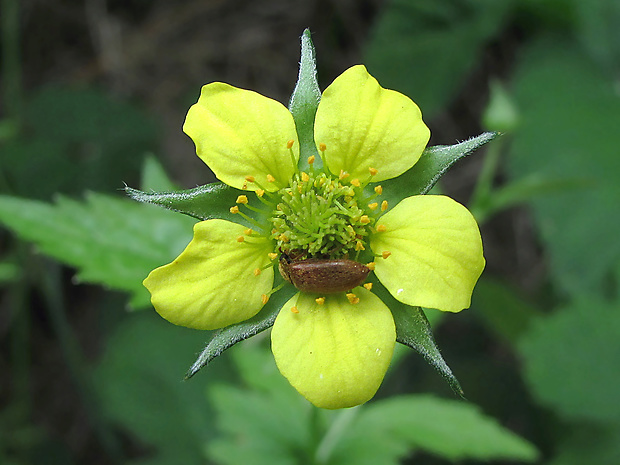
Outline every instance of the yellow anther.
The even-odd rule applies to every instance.
[[[239,207],[235,205],[236,206],[234,206],[229,209],[230,213],[235,214],[239,212]]]
[[[300,194],[302,193],[303,185],[301,182],[297,187],[297,189]]]
[[[308,182],[310,178],[308,174],[304,172],[301,173],[301,178],[303,182]]]
[[[371,176],[375,176],[378,172],[378,170],[374,168],[370,167],[369,166],[369,171]]]
[[[376,231],[379,232],[384,232],[388,229],[387,228],[386,226],[382,224],[383,225],[379,225],[376,227]]]
[[[371,262],[367,264],[366,263],[366,267],[372,271],[376,270],[375,269],[376,264],[375,262]]]
[[[383,191],[382,186],[378,185],[379,186],[375,186],[374,190],[376,194],[381,195]]]
[[[355,304],[359,303],[360,299],[354,294],[353,293],[349,293],[345,295],[351,304]]]
[[[257,189],[255,192],[258,197],[263,197],[263,196],[265,192],[263,189]]]
[[[270,253],[268,253],[268,256],[270,260],[273,260],[277,258],[278,256],[278,254],[274,252]]]
[[[343,180],[350,176],[350,174],[341,169],[339,175],[339,179],[342,180]]]
[[[363,287],[368,290],[370,291],[372,289],[373,283],[370,282],[368,283],[363,284]]]
[[[247,176],[246,175],[245,180],[251,183],[253,183],[255,180],[256,179],[252,176]]]
[[[308,164],[311,165],[313,164],[315,160],[315,156],[313,155],[308,157]]]
[[[267,174],[266,178],[268,182],[272,183],[275,182],[275,178],[270,174]]]
[[[372,210],[374,210],[378,208],[378,204],[379,203],[376,202],[368,204],[368,207]]]
[[[262,273],[261,272],[260,268],[256,268],[254,271],[254,275],[257,276],[258,276]]]
[[[383,259],[387,259],[391,254],[391,252],[387,251],[383,251],[382,254],[381,253]]]
[[[315,300],[317,304],[322,305],[325,303],[325,297],[318,297],[320,298],[316,298]]]
[[[294,307],[290,307],[292,308],[290,309],[292,313],[297,314],[299,313],[299,311],[296,306],[292,306]]]
[[[247,196],[245,195],[239,195],[236,200],[236,203],[241,204],[247,204],[248,202]]]
[[[365,250],[365,248],[362,242],[361,241],[357,241],[356,243],[355,250],[358,251]]]
[[[326,145],[324,143],[320,143],[319,146],[319,150],[322,152],[326,150]]]
[[[346,195],[344,198],[345,202],[349,203],[350,202],[354,199],[353,198],[351,195]]]
[[[289,140],[287,143],[287,149],[291,149],[292,148],[294,144],[294,140]]]
[[[358,181],[360,180],[356,178],[352,180],[351,179],[351,184],[355,186],[356,187],[360,187],[361,185],[360,181]]]
[[[237,242],[240,242],[241,243],[245,241],[245,240],[244,236],[241,236],[237,237]]]
[[[249,228],[245,230],[244,233],[249,236],[250,235],[254,232],[253,231],[251,228]]]
[[[261,297],[262,304],[264,305],[268,302],[269,298],[269,296],[265,294],[262,294]]]
[[[360,219],[360,222],[363,224],[369,224],[371,221],[368,215],[362,215]]]
[[[278,235],[278,239],[282,241],[283,242],[289,242],[289,240],[288,236],[287,236],[283,233],[282,235],[281,233],[279,237]]]
[[[386,211],[388,208],[388,203],[385,199],[383,202],[382,200],[381,207],[381,211]]]

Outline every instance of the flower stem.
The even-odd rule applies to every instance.
[[[504,138],[502,138],[489,145],[478,179],[469,203],[470,210],[480,224],[487,216],[487,210],[490,203],[490,198],[492,194],[493,182],[499,164],[500,156],[502,152]]]
[[[319,443],[316,450],[315,457],[315,464],[320,465],[327,464],[336,446],[343,436],[360,410],[361,406],[357,406],[352,408],[340,410]]]

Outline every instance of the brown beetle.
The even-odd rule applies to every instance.
[[[301,291],[322,294],[329,294],[348,291],[362,284],[371,270],[368,267],[358,262],[347,259],[316,259],[292,260],[283,252],[280,257],[279,270],[284,279],[291,283]]]

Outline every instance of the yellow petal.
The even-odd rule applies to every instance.
[[[216,219],[199,222],[195,225],[193,239],[184,251],[171,263],[153,270],[145,280],[144,285],[151,293],[152,304],[161,316],[174,324],[199,329],[217,329],[245,320],[255,315],[262,307],[261,294],[271,291],[274,273],[273,268],[267,268],[256,277],[254,270],[270,263],[267,253],[271,251],[269,243],[265,241],[260,243],[238,242],[236,238],[243,235],[245,227],[228,221]]]
[[[244,180],[248,176],[252,176],[266,189],[271,191],[278,190],[275,185],[266,181],[267,175],[271,175],[282,185],[286,184],[295,171],[295,167],[299,156],[299,146],[294,121],[289,111],[281,103],[251,91],[239,89],[227,84],[217,82],[203,86],[198,102],[189,109],[183,129],[194,141],[198,155],[212,170],[221,181],[240,190],[246,183],[249,190],[257,190],[257,186]],[[287,148],[287,144],[290,140],[294,141],[292,149]],[[293,165],[290,149],[296,161]]]
[[[480,234],[476,221],[464,206],[445,196],[424,195],[406,198],[378,220],[378,225],[384,225],[387,231],[374,234],[369,243],[375,253],[392,252],[386,259],[376,259],[375,274],[396,299],[409,305],[433,308],[445,311],[456,312],[469,307],[472,291],[485,265]]]
[[[315,301],[316,295],[299,293],[283,306],[275,322],[272,332],[272,349],[279,370],[299,392],[317,407],[332,409],[350,407],[361,404],[372,398],[380,385],[390,362],[395,342],[395,328],[391,312],[380,299],[366,289],[359,287],[353,291],[361,300],[356,304],[351,304],[344,293],[327,296],[323,306]],[[298,314],[289,310],[296,306]]]
[[[417,162],[426,146],[430,137],[430,131],[422,120],[421,112],[415,103],[403,94],[382,88],[361,64],[350,68],[338,77],[334,81],[324,92],[317,111],[315,123],[315,139],[318,149],[325,148],[324,154],[330,171],[337,174],[342,170],[349,173],[352,179],[368,179],[370,167],[379,171],[373,178],[375,182],[395,177],[405,172]]]

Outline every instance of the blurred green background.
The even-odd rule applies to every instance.
[[[1,0],[0,201],[0,464],[421,464],[532,463],[556,465],[620,464],[620,372],[620,182],[620,155],[616,139],[620,128],[620,2],[616,0],[323,0],[305,1],[23,0]],[[314,35],[321,88],[352,64],[364,63],[383,86],[401,91],[418,103],[432,132],[431,145],[453,144],[486,130],[502,130],[506,134],[461,162],[442,179],[440,189],[471,208],[481,224],[487,264],[469,310],[442,318],[428,310],[442,354],[462,384],[469,402],[458,401],[442,378],[413,351],[400,351],[375,400],[358,409],[328,412],[312,408],[276,373],[265,334],[234,347],[187,383],[180,380],[210,335],[172,326],[156,315],[140,282],[151,269],[172,259],[190,239],[192,219],[124,199],[123,183],[145,189],[188,188],[214,180],[180,127],[202,84],[216,80],[251,89],[286,103],[296,81],[300,33],[308,26]]]

